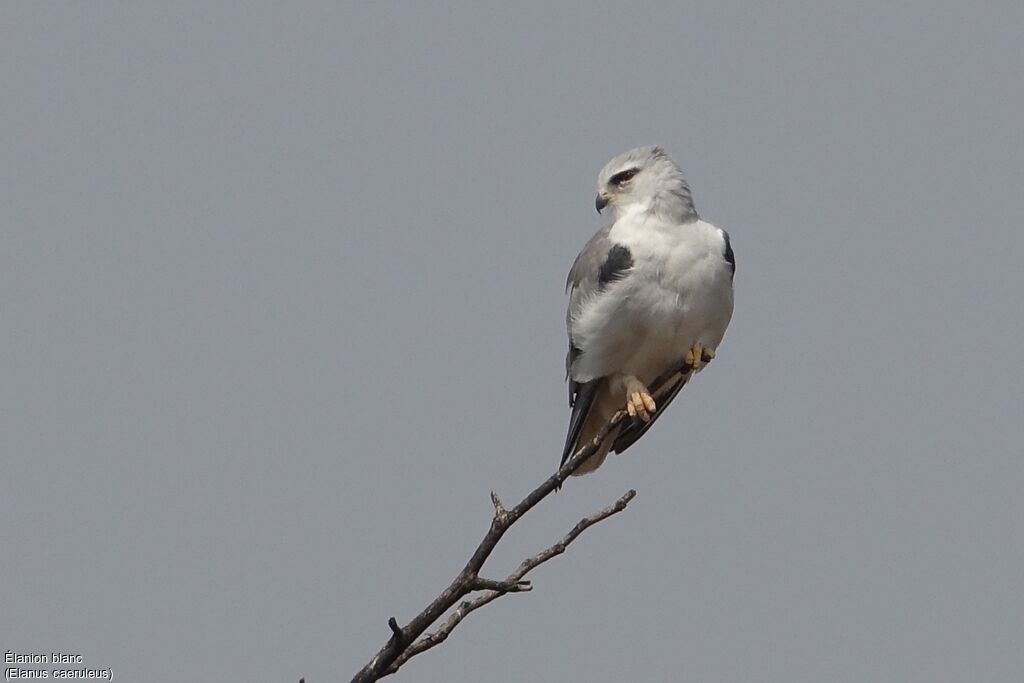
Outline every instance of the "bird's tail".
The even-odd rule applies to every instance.
[[[613,416],[619,407],[610,392],[606,382],[601,382],[593,397],[585,418],[572,443],[571,449],[567,449],[569,455],[575,454],[579,449],[588,445],[593,441],[609,419]],[[605,437],[598,449],[573,472],[573,476],[583,475],[594,471],[603,463],[618,433],[617,428]]]

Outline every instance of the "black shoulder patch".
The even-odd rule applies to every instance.
[[[626,247],[622,245],[616,244],[609,251],[605,261],[600,268],[598,278],[599,285],[603,287],[607,283],[616,281],[622,279],[626,273],[633,265],[633,261],[630,250]]]
[[[732,249],[729,234],[724,230],[722,230],[725,242],[724,253],[723,255],[726,262],[729,264],[730,268],[731,277],[734,277],[735,273],[735,260],[734,253]]]

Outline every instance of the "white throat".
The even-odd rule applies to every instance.
[[[687,189],[686,193],[679,194],[668,192],[622,205],[613,205],[613,216],[616,221],[626,218],[632,220],[645,220],[649,218],[656,218],[672,224],[680,224],[692,222],[699,218]]]

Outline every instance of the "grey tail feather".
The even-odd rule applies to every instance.
[[[577,451],[576,444],[597,393],[600,379],[595,379],[580,385],[576,394],[573,406],[563,453],[559,467],[563,466],[568,459]]]

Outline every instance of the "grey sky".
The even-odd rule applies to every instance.
[[[566,555],[536,572],[534,593],[509,597],[470,618],[444,646],[411,662],[399,680],[781,681],[1019,681],[1024,675],[1024,388],[1022,90],[1021,3],[672,3],[641,9],[630,3],[516,6],[506,2],[451,9],[414,5],[5,3],[0,16],[0,336],[0,649],[75,652],[124,681],[346,681],[388,637],[387,617],[409,618],[445,585],[486,530],[491,488],[513,502],[557,466],[568,412],[563,381],[565,274],[579,247],[603,222],[593,211],[594,176],[610,157],[636,144],[664,144],[687,172],[700,214],[731,232],[738,265],[735,318],[717,358],[637,447],[567,487],[522,521],[487,565],[496,578],[631,487],[639,494],[627,512],[591,530]]]

